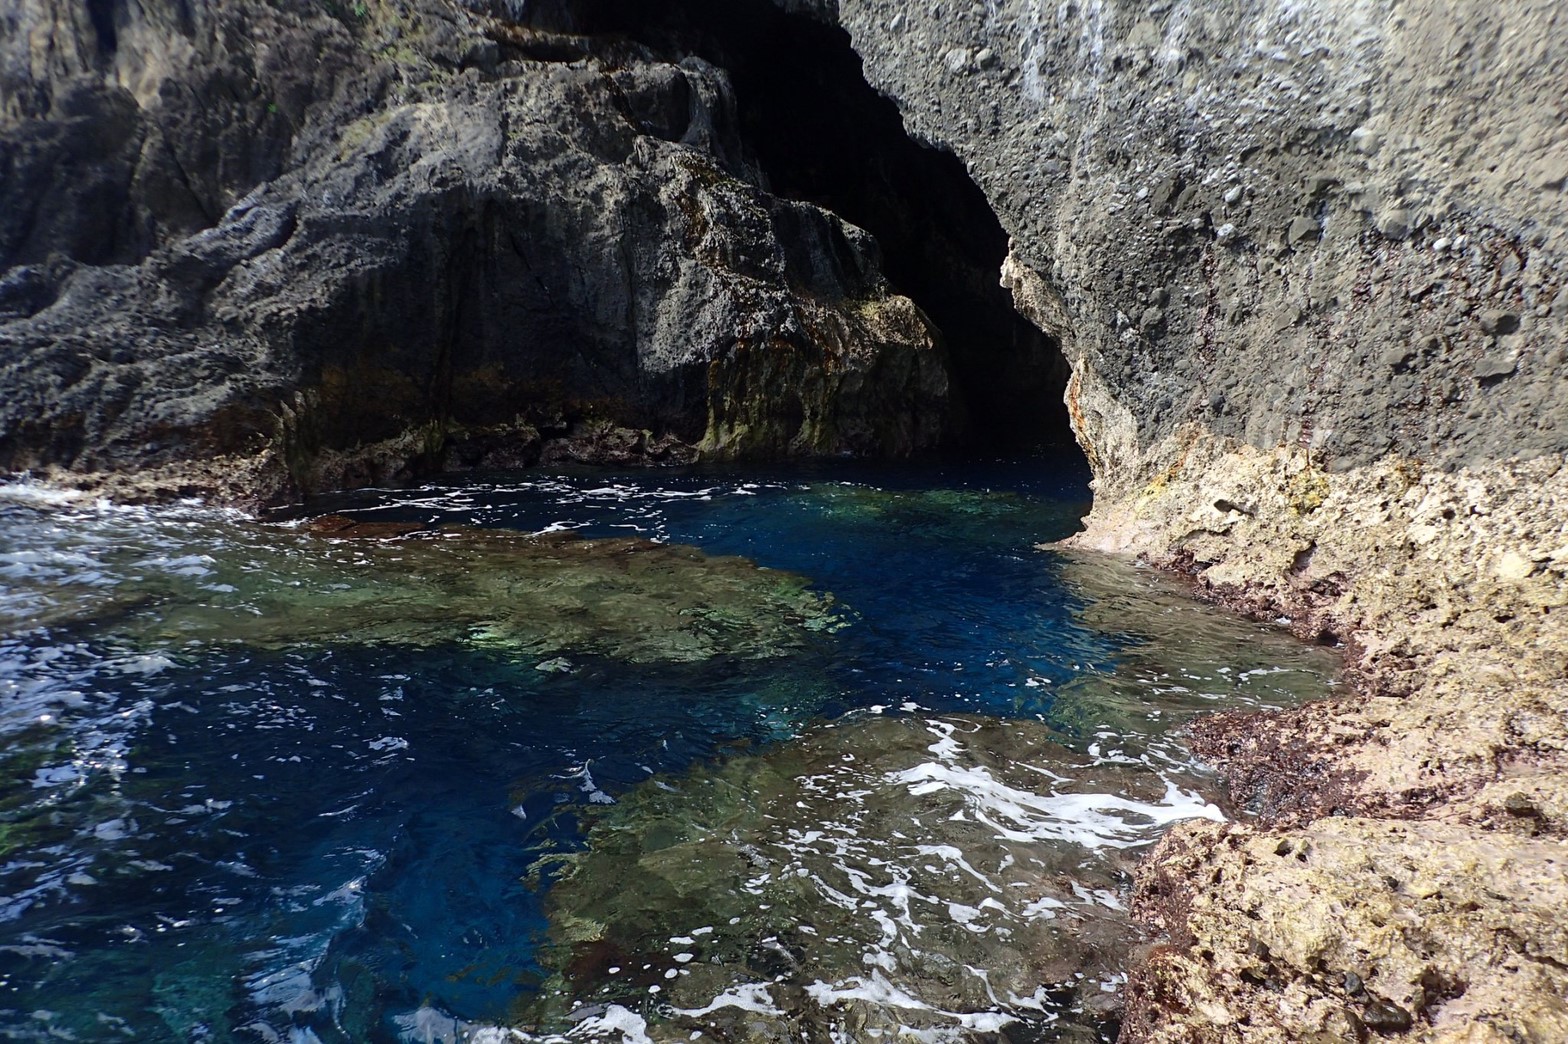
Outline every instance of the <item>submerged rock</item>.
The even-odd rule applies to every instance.
[[[1138,741],[1162,718],[1170,729],[1206,712],[1288,708],[1334,693],[1339,682],[1340,654],[1335,650],[1301,642],[1276,625],[1256,624],[1251,635],[1238,631],[1239,622],[1195,600],[1179,581],[1128,562],[1054,547],[1050,551],[1063,584],[1084,600],[1074,616],[1083,624],[1115,639],[1119,647],[1113,664],[1090,664],[1054,692],[1049,716],[1051,723],[1080,737],[1113,736],[1121,747],[1142,756]],[[1153,727],[1163,741],[1169,733]],[[1178,753],[1173,743],[1164,753]]]
[[[696,662],[722,656],[745,659],[779,656],[804,647],[811,637],[845,625],[832,595],[813,591],[805,577],[763,568],[741,557],[708,555],[694,548],[637,538],[583,539],[571,533],[536,534],[459,528],[424,530],[397,523],[358,523],[338,515],[315,521],[314,532],[235,521],[225,524],[208,516],[197,522],[169,517],[98,533],[81,527],[72,534],[88,546],[47,548],[58,561],[22,571],[0,607],[0,619],[10,628],[73,628],[179,654],[217,643],[239,643],[265,649],[378,644],[416,646],[467,644],[548,666],[563,654],[647,663]],[[207,529],[206,554],[168,557],[170,527],[181,529],[181,547],[189,547],[191,526]],[[127,568],[111,576],[96,568],[102,556]],[[29,561],[33,551],[6,548],[8,556]],[[54,530],[19,527],[48,540]]]
[[[555,974],[538,1002],[518,1012],[522,1024],[549,1033],[611,1005],[646,1020],[655,1040],[686,1040],[697,1030],[731,1040],[863,1039],[905,1033],[932,1040],[980,1040],[995,1032],[1054,1033],[1062,1040],[1090,1039],[1107,1031],[1132,936],[1122,899],[1133,859],[1170,822],[1188,817],[1220,818],[1216,808],[1140,763],[1118,764],[1070,751],[1043,723],[965,717],[905,718],[878,716],[826,726],[760,756],[738,757],[645,784],[596,815],[584,852],[569,859],[549,892],[552,946],[541,959]]]

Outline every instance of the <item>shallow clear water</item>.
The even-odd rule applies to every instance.
[[[785,471],[526,474],[341,498],[312,509],[449,528],[396,541],[323,538],[295,522],[259,523],[197,507],[117,509],[11,486],[0,497],[0,1032],[16,1039],[258,1040],[722,1039],[966,1039],[1011,1026],[1012,1040],[1104,1037],[1127,932],[1121,899],[1130,862],[1171,820],[1222,814],[1173,729],[1199,708],[1281,704],[1324,692],[1336,667],[1332,655],[1193,603],[1162,578],[1117,562],[1034,548],[1073,531],[1086,502],[1085,476],[1010,463],[949,469],[834,467]]]

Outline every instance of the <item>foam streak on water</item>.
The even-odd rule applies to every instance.
[[[1150,844],[1171,821],[1221,814],[1189,788],[1148,769],[1098,765],[1059,742],[1061,736],[1040,722],[964,717],[919,718],[854,715],[765,752],[695,769],[667,788],[641,788],[596,818],[584,851],[557,884],[550,905],[557,944],[543,959],[560,970],[559,995],[575,1004],[617,1004],[659,1020],[669,1039],[715,1030],[725,1039],[765,1040],[793,1025],[822,1037],[886,1034],[951,1040],[1021,1022],[1040,1032],[1065,1018],[1093,1024],[1113,990],[1130,936],[1122,900],[1129,850]],[[529,1016],[544,1026],[563,1025],[573,1012],[546,998]],[[725,1006],[716,1000],[738,995],[757,1003]],[[657,832],[638,836],[638,824],[658,823]]]
[[[195,505],[121,507],[24,484],[0,487],[0,1037],[166,1041],[560,1041],[785,1040],[801,1026],[821,1039],[971,1040],[1007,1025],[1071,1040],[1108,1035],[1126,945],[1126,868],[1171,821],[1219,815],[1206,773],[1187,756],[1175,727],[1204,707],[1276,705],[1323,691],[1335,664],[1323,653],[1195,605],[1148,573],[1102,560],[1036,552],[1034,543],[1070,533],[1083,503],[1083,478],[1021,466],[948,471],[827,468],[744,475],[714,471],[497,475],[458,485],[375,491],[318,505],[362,520],[446,527],[396,541],[321,538],[298,520],[261,522]]]

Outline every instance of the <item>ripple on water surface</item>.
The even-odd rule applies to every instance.
[[[1282,704],[1325,691],[1335,664],[1327,653],[1197,606],[1159,578],[1119,563],[1033,549],[1072,530],[1084,496],[1081,476],[971,466],[958,473],[833,468],[748,477],[716,472],[500,476],[459,486],[373,492],[322,506],[367,521],[418,523],[433,530],[394,542],[320,538],[294,522],[263,524],[197,507],[119,508],[9,486],[0,505],[0,1032],[21,1039],[263,1040],[690,1039],[694,1031],[738,1039],[867,1039],[899,1029],[922,1039],[969,1039],[1004,1026],[1049,1040],[1107,1035],[1128,930],[1121,907],[1128,865],[1169,820],[1216,815],[1209,782],[1171,730],[1202,707]]]

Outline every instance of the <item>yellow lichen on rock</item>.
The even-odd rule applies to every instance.
[[[1185,572],[1211,597],[1261,617],[1281,619],[1303,635],[1344,640],[1354,683],[1341,698],[1276,714],[1219,715],[1194,726],[1194,747],[1226,768],[1234,802],[1264,814],[1252,826],[1179,826],[1142,871],[1139,892],[1141,914],[1171,942],[1155,948],[1132,983],[1126,1041],[1360,1041],[1381,1032],[1421,1041],[1568,1041],[1568,693],[1568,576],[1562,556],[1568,469],[1555,456],[1446,471],[1398,457],[1341,472],[1321,468],[1296,446],[1264,450],[1202,434],[1148,450],[1142,458],[1159,478],[1136,497],[1098,500],[1079,544],[1133,552]],[[1176,469],[1152,466],[1162,458],[1184,462]]]
[[[1284,834],[1216,824],[1185,825],[1164,841],[1140,873],[1142,913],[1189,946],[1186,952],[1156,952],[1134,988],[1140,999],[1212,1012],[1210,1031],[1201,1034],[1144,1005],[1127,1028],[1132,1040],[1360,1041],[1371,1031],[1419,1041],[1568,1040],[1568,869],[1568,841],[1532,839],[1459,824],[1337,818]],[[1207,881],[1205,889],[1183,905],[1180,881]]]

